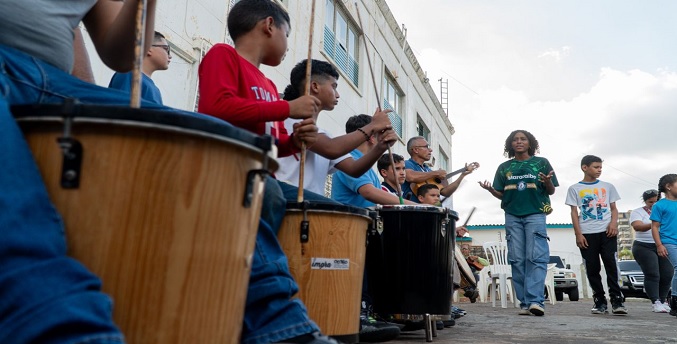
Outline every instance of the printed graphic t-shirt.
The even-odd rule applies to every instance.
[[[605,232],[611,220],[611,204],[619,200],[620,196],[613,185],[607,182],[598,180],[592,183],[580,182],[569,187],[565,203],[570,206],[577,206],[579,213],[579,222],[582,234],[591,234]]]

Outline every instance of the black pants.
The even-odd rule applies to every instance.
[[[593,297],[604,297],[605,293],[600,273],[601,271],[600,257],[604,265],[607,277],[607,282],[609,289],[609,294],[611,298],[622,298],[623,296],[619,284],[619,280],[617,264],[617,237],[608,238],[606,232],[590,234],[583,234],[587,241],[588,245],[588,249],[579,249],[584,260],[588,279],[593,292]]]
[[[644,275],[644,290],[653,303],[657,300],[664,302],[666,299],[670,290],[673,273],[673,267],[668,258],[658,256],[655,243],[646,243],[634,241],[632,248],[632,252],[635,259],[640,266]]]

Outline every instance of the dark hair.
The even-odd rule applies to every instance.
[[[593,163],[597,163],[595,162],[601,163],[604,161],[599,157],[592,155],[587,155],[583,157],[581,161],[581,166],[589,166]]]
[[[424,184],[420,186],[417,191],[417,196],[423,196],[423,197],[427,194],[429,190],[434,189],[438,189],[439,191],[439,187],[437,185],[433,184]]]
[[[507,138],[504,145],[504,155],[509,158],[515,158],[515,153],[512,147],[512,143],[514,136],[518,133],[523,133],[527,138],[529,142],[529,147],[528,152],[529,156],[534,156],[539,150],[539,145],[538,141],[533,134],[525,130],[516,130],[512,132]]]
[[[364,114],[359,114],[361,115],[355,115],[350,117],[347,121],[345,125],[345,129],[347,134],[351,133],[355,131],[359,128],[361,128],[365,126],[370,123],[371,123],[372,117],[368,115]]]
[[[377,168],[379,172],[384,169],[389,169],[391,164],[389,154],[386,153],[381,156],[377,162]],[[398,163],[404,161],[404,160],[403,156],[394,153],[392,154],[394,163]]]
[[[153,42],[159,42],[163,39],[166,39],[166,37],[161,33],[157,31],[155,31],[154,34],[154,38]]]
[[[668,174],[661,177],[658,184],[658,191],[659,193],[657,199],[660,199],[661,197],[660,193],[666,193],[667,189],[667,187],[665,186],[675,183],[677,180],[677,174]]]
[[[290,25],[290,18],[287,12],[278,4],[271,0],[241,0],[232,7],[228,15],[227,22],[227,26],[230,35],[234,42],[243,35],[250,31],[256,26],[258,22],[268,17],[272,17],[276,27],[280,28],[285,23]]]
[[[645,190],[647,191],[643,192],[642,197],[643,201],[646,201],[651,198],[654,197],[658,196],[659,192],[658,191],[654,189],[649,189],[651,190]]]
[[[284,92],[283,99],[289,101],[299,98],[304,92],[304,84],[306,73],[307,63],[307,59],[304,59],[293,68],[290,75],[290,84],[285,88]],[[339,78],[339,74],[337,69],[331,64],[327,62],[313,59],[311,63],[311,80],[328,79],[328,77],[334,77],[337,81]]]

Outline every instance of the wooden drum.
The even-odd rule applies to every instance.
[[[114,319],[130,343],[232,343],[239,342],[252,257],[260,214],[263,183],[260,176],[268,167],[272,141],[267,137],[259,137],[210,117],[166,111],[107,106],[71,105],[22,106],[11,108],[34,155],[50,195],[65,222],[69,254],[80,261],[103,280],[103,290],[114,298]]]
[[[287,206],[287,212],[278,236],[281,245],[288,258],[291,273],[299,286],[298,296],[307,307],[310,318],[316,322],[324,334],[337,338],[346,343],[357,343],[359,333],[359,320],[366,248],[366,239],[367,229],[373,221],[367,209],[335,204],[305,202],[300,204],[289,202]],[[309,224],[307,234],[300,228],[305,213]]]

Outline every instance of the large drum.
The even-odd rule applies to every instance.
[[[278,236],[281,245],[288,258],[291,273],[299,286],[298,296],[307,307],[310,318],[316,322],[324,334],[337,338],[346,343],[354,343],[358,342],[360,308],[366,249],[366,238],[368,227],[374,222],[368,210],[344,205],[312,202],[307,201],[303,203],[288,202],[287,211]],[[308,222],[307,231],[301,228],[304,217]]]
[[[65,105],[13,107],[12,112],[17,120],[33,153],[51,198],[64,219],[69,253],[101,278],[104,291],[114,298],[114,319],[124,333],[129,343],[233,343],[239,341],[252,257],[260,214],[263,183],[258,175],[268,168],[271,139],[256,136],[212,118],[166,111],[69,104]]]
[[[452,251],[455,234],[455,222],[458,218],[455,212],[443,208],[430,206],[400,206],[383,206],[378,209],[378,215],[382,222],[382,232],[370,232],[368,252],[368,283],[375,311],[382,314],[426,314],[449,315],[453,284],[452,279]]]

